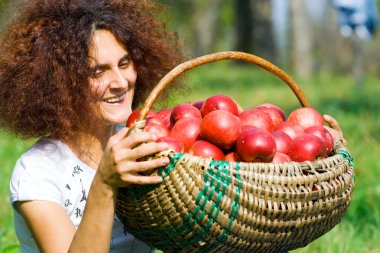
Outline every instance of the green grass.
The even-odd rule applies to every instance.
[[[330,114],[338,120],[348,141],[348,147],[355,160],[355,189],[353,199],[344,218],[340,224],[323,236],[304,248],[292,251],[298,253],[324,252],[329,253],[371,253],[380,252],[380,229],[380,185],[378,181],[380,177],[380,161],[377,157],[380,153],[380,133],[379,128],[380,114],[378,96],[380,92],[380,86],[375,77],[367,77],[361,90],[356,88],[350,76],[330,76],[326,75],[305,80],[294,78],[303,90],[310,103],[322,113]],[[283,82],[273,75],[254,66],[248,66],[242,65],[236,66],[225,63],[214,63],[190,71],[187,75],[187,90],[179,94],[174,94],[170,105],[185,101],[196,101],[218,93],[222,93],[230,96],[236,100],[245,108],[252,107],[260,103],[269,102],[279,105],[288,113],[299,105],[295,96]],[[18,252],[17,242],[12,225],[12,215],[9,203],[9,181],[12,167],[17,158],[31,143],[0,133],[0,166],[1,170],[0,183],[0,252]]]
[[[11,175],[12,169],[16,160],[20,155],[24,151],[30,146],[30,141],[22,141],[0,131],[0,201],[0,252],[7,253],[19,252],[18,243],[13,227],[13,218],[9,201],[9,180]]]

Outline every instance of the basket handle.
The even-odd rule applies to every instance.
[[[254,55],[242,52],[234,51],[225,51],[223,52],[219,52],[202,56],[193,59],[185,62],[177,66],[164,76],[154,88],[144,103],[139,116],[138,121],[144,121],[157,98],[166,86],[171,82],[178,76],[188,70],[197,66],[217,61],[232,59],[233,60],[239,60],[254,64],[262,68],[275,75],[285,82],[290,88],[296,96],[300,103],[304,107],[311,107],[303,92],[300,88],[290,76],[281,69],[268,61]]]

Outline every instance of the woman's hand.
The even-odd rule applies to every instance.
[[[143,132],[127,135],[128,128],[123,128],[123,129],[110,138],[98,168],[98,173],[101,177],[104,183],[114,188],[124,187],[130,184],[156,184],[162,182],[162,178],[159,176],[149,176],[143,175],[140,173],[168,165],[169,161],[168,157],[143,161],[138,160],[146,156],[155,154],[168,149],[168,145],[165,143],[155,143],[155,138],[152,133]]]
[[[323,117],[325,121],[329,126],[325,126],[325,127],[332,135],[334,139],[334,141],[336,141],[340,140],[344,145],[345,146],[347,145],[347,141],[345,139],[342,131],[338,123],[332,116],[328,115],[323,115]]]

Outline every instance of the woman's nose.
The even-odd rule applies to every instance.
[[[111,83],[111,88],[122,88],[124,89],[128,87],[128,81],[125,76],[123,72],[119,69],[117,69],[113,71],[113,79]]]

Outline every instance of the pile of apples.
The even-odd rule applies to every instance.
[[[145,131],[154,133],[157,138],[157,142],[166,142],[176,152],[183,152],[206,158],[229,161],[280,163],[293,161],[297,162],[310,161],[327,157],[333,152],[333,138],[329,131],[324,127],[324,121],[322,115],[315,109],[311,107],[297,108],[286,117],[284,112],[279,106],[269,103],[264,103],[252,108],[244,110],[235,100],[223,94],[219,94],[210,97],[205,100],[192,103],[184,103],[156,112],[150,110],[147,117]],[[131,127],[139,116],[139,109],[132,112],[126,124],[127,127]]]

